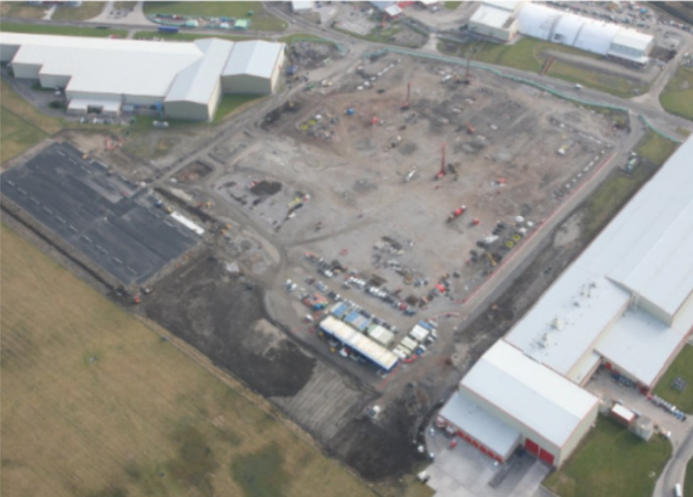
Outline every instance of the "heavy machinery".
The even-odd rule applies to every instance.
[[[448,216],[447,221],[449,223],[453,221],[460,216],[465,213],[467,209],[465,205],[461,205],[458,209],[455,210]]]

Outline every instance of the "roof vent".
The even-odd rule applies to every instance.
[[[552,328],[556,329],[557,330],[561,330],[565,327],[565,322],[562,320],[557,316],[556,316],[551,323]]]

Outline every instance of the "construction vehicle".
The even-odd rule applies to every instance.
[[[434,178],[434,180],[438,180],[442,178],[446,174],[445,167],[445,142],[444,144],[443,142],[442,147],[441,168]]]
[[[449,223],[459,217],[466,212],[466,208],[467,209],[465,205],[463,205],[459,207],[459,208],[455,210],[448,216],[447,221]]]

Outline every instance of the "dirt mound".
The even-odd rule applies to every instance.
[[[242,280],[230,277],[225,271],[223,263],[212,257],[203,257],[167,277],[158,285],[159,289],[150,297],[145,309],[147,315],[206,355],[217,365],[230,371],[262,396],[292,396],[299,392],[310,379],[315,365],[315,359],[306,355],[298,346],[264,319],[260,293],[256,286],[247,285]]]

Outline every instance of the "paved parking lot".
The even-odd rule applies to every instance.
[[[53,144],[27,162],[4,173],[1,178],[2,193],[25,210],[38,221],[85,255],[100,267],[126,285],[143,283],[169,262],[194,247],[201,238],[170,218],[162,210],[155,207],[155,199],[135,184],[109,171],[107,167],[90,159],[84,160],[81,152],[69,144]]]
[[[595,374],[586,386],[587,390],[604,399],[615,400],[620,400],[624,406],[652,419],[654,423],[671,432],[671,440],[674,447],[683,441],[689,432],[693,422],[690,417],[684,422],[680,421],[676,417],[649,401],[646,396],[639,393],[636,389],[627,387],[613,380],[607,370],[601,370]]]
[[[528,454],[513,456],[506,467],[499,465],[470,445],[459,440],[456,447],[450,448],[451,439],[438,429],[428,430],[426,437],[428,450],[434,454],[435,460],[425,471],[430,477],[428,485],[436,491],[435,497],[532,497],[540,495],[540,484],[552,469]],[[488,484],[501,472],[507,472],[501,482],[495,488]]]

